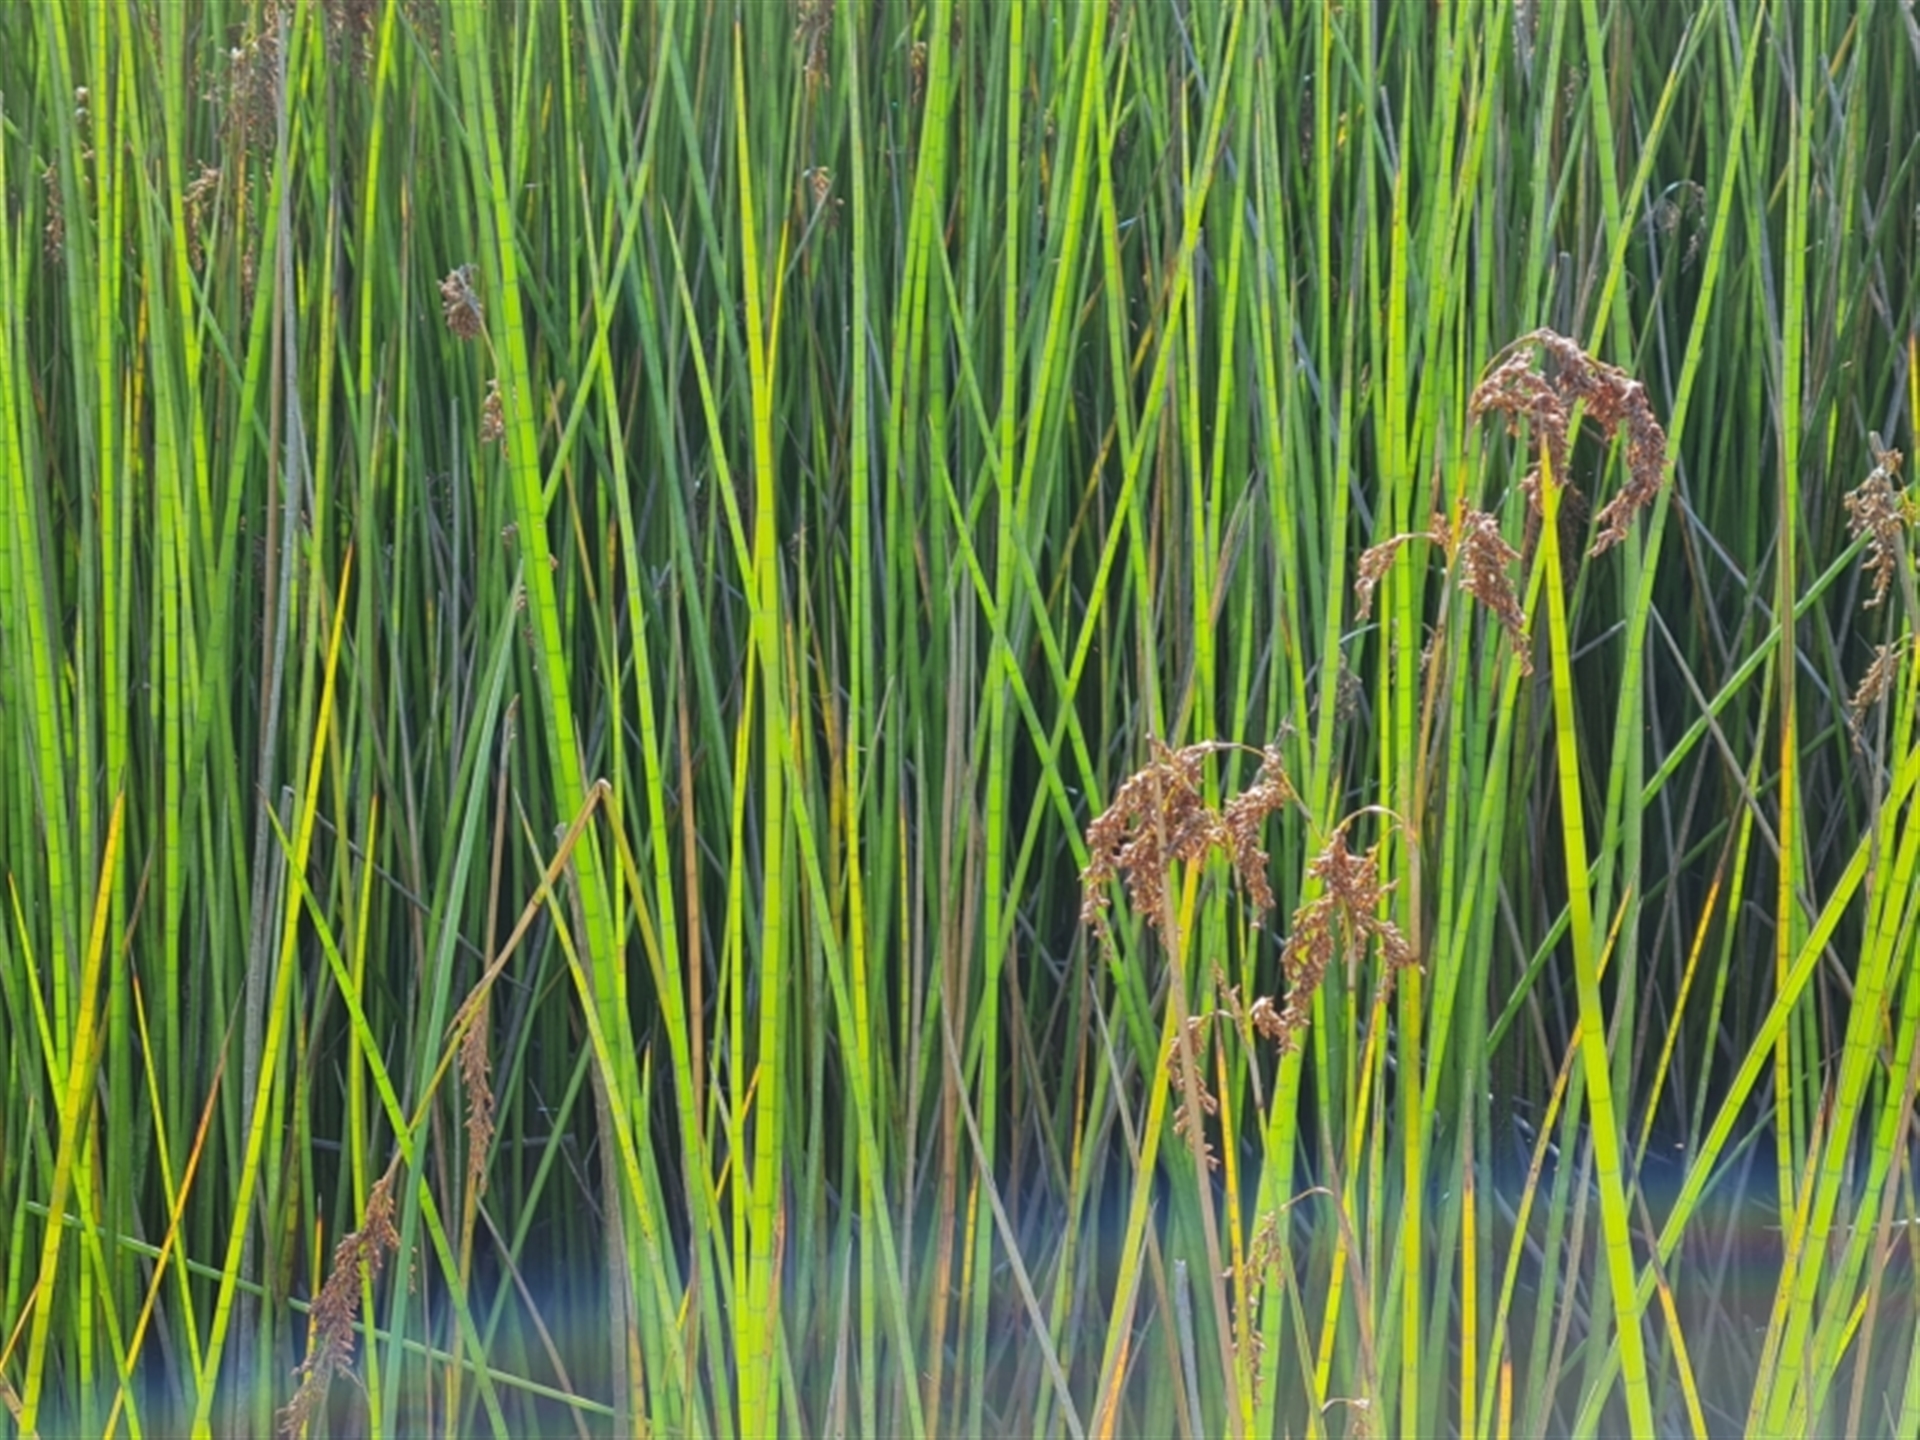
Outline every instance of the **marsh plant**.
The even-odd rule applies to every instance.
[[[829,0],[696,4],[606,0],[20,0],[0,26],[0,1435],[1787,1434],[1920,1432],[1920,1221],[1913,1102],[1920,1058],[1916,501],[1902,473],[1920,406],[1920,33],[1902,4]]]

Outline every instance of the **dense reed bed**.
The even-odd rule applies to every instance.
[[[0,1433],[1454,1435],[1920,1431],[1920,1235],[1912,1104],[1920,1063],[1914,503],[1897,453],[1915,446],[1920,35],[1902,4],[832,0],[498,5],[429,0],[35,0],[0,15]]]

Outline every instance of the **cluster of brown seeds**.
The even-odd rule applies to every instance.
[[[1202,796],[1204,760],[1211,754],[1239,747],[1220,741],[1201,742],[1175,750],[1155,740],[1150,762],[1122,785],[1107,810],[1093,821],[1086,835],[1091,859],[1082,874],[1082,919],[1102,935],[1106,934],[1107,883],[1124,878],[1133,908],[1164,934],[1173,918],[1165,912],[1165,868],[1174,861],[1198,862],[1217,849],[1231,859],[1236,875],[1258,912],[1273,905],[1267,854],[1259,842],[1264,818],[1296,798],[1276,745],[1267,745],[1252,784],[1216,811]]]
[[[269,146],[276,127],[279,106],[280,26],[282,16],[280,0],[266,0],[253,16],[242,41],[227,51],[226,118],[241,149],[256,155]]]
[[[375,0],[323,0],[328,58],[335,63],[348,62],[357,75],[364,75],[373,57],[380,7]]]
[[[1369,548],[1362,553],[1358,563],[1354,588],[1358,606],[1359,617],[1364,620],[1370,615],[1374,594],[1390,568],[1394,557],[1402,546],[1417,539],[1430,538],[1438,542],[1441,538],[1441,530],[1437,529],[1427,536],[1412,532],[1393,536]]]
[[[1203,1065],[1199,1058],[1205,1054],[1205,1045],[1215,1016],[1210,1013],[1190,1016],[1185,1023],[1188,1045],[1173,1044],[1169,1060],[1169,1079],[1177,1090],[1183,1089],[1189,1077],[1200,1112],[1209,1117],[1219,1114],[1219,1102],[1206,1083]],[[1189,1112],[1184,1105],[1174,1107],[1174,1133],[1186,1139],[1189,1124]],[[1199,1138],[1198,1148],[1208,1168],[1216,1168],[1219,1162],[1209,1139],[1203,1132]],[[1190,1050],[1196,1064],[1189,1070],[1185,1060]]]
[[[1882,605],[1895,580],[1907,572],[1907,531],[1920,522],[1920,505],[1912,491],[1897,484],[1903,458],[1900,451],[1886,448],[1876,433],[1869,438],[1875,462],[1864,482],[1843,497],[1851,539],[1868,538],[1861,565],[1873,580],[1872,593],[1863,603],[1864,610]],[[1849,724],[1856,746],[1864,743],[1866,715],[1891,692],[1908,648],[1907,636],[1876,646],[1873,659],[1847,704]]]
[[[487,1168],[486,1163],[495,1132],[495,1096],[491,1087],[486,1000],[483,996],[479,1018],[466,1032],[459,1049],[459,1067],[468,1102],[468,1112],[465,1126],[469,1140],[467,1179],[469,1187],[477,1193],[484,1192]]]
[[[910,80],[909,87],[909,103],[917,108],[924,96],[928,64],[928,46],[925,40],[914,41],[909,53]]]
[[[448,329],[459,340],[479,339],[484,333],[484,310],[475,289],[476,270],[472,264],[463,264],[453,269],[439,284],[443,314]]]
[[[50,265],[57,265],[63,256],[66,228],[57,166],[49,164],[44,170],[41,177],[44,188],[47,216],[42,235],[43,254]]]
[[[1362,620],[1370,613],[1374,593],[1400,547],[1410,541],[1425,538],[1441,548],[1455,568],[1460,588],[1487,608],[1512,639],[1523,673],[1531,673],[1532,666],[1527,644],[1526,617],[1518,601],[1509,568],[1521,557],[1501,536],[1498,519],[1486,511],[1462,509],[1458,525],[1450,524],[1444,515],[1435,513],[1425,534],[1411,533],[1394,536],[1364,551],[1358,563],[1355,591]]]
[[[1656,496],[1664,475],[1667,442],[1665,432],[1654,417],[1643,386],[1624,371],[1588,356],[1574,341],[1542,327],[1513,342],[1512,353],[1486,376],[1470,397],[1470,413],[1475,419],[1495,411],[1507,413],[1513,426],[1526,417],[1550,459],[1555,477],[1566,483],[1570,418],[1578,404],[1609,438],[1622,429],[1626,430],[1628,481],[1595,517],[1601,528],[1587,554],[1595,557],[1625,539],[1633,517]],[[1542,510],[1537,468],[1523,483],[1536,514]],[[1551,374],[1542,374],[1533,363],[1543,353],[1554,366]]]
[[[209,213],[217,196],[222,176],[221,171],[202,163],[198,176],[187,187],[183,195],[187,229],[190,264],[197,269],[203,267],[205,260],[205,238],[209,223]]]
[[[505,434],[503,403],[497,379],[489,378],[486,396],[483,401],[480,424],[480,437],[483,443],[503,442]]]
[[[1868,713],[1890,693],[1906,648],[1906,636],[1894,641],[1875,646],[1874,658],[1848,702],[1849,727],[1856,744],[1864,744],[1865,723]]]
[[[448,329],[458,340],[487,343],[484,308],[477,291],[477,272],[473,264],[463,264],[450,271],[439,283],[443,317]],[[503,443],[506,431],[503,399],[497,378],[489,378],[480,413],[479,435],[482,443]]]
[[[1849,537],[1870,536],[1862,566],[1873,578],[1873,594],[1863,605],[1868,609],[1881,605],[1897,573],[1905,550],[1905,531],[1920,521],[1920,502],[1896,482],[1904,459],[1900,451],[1886,449],[1875,435],[1872,442],[1876,464],[1864,481],[1842,499],[1849,518]]]
[[[797,0],[794,42],[802,55],[804,74],[810,91],[825,84],[828,78],[828,41],[834,14],[834,0]]]
[[[1516,596],[1509,567],[1521,557],[1502,537],[1497,519],[1486,511],[1466,510],[1454,535],[1453,555],[1458,565],[1459,583],[1462,589],[1488,609],[1512,639],[1523,673],[1532,673],[1526,630],[1526,618]]]
[[[297,1435],[322,1409],[333,1376],[350,1366],[354,1354],[353,1320],[359,1301],[362,1264],[370,1277],[376,1279],[388,1256],[398,1251],[400,1238],[393,1224],[394,1209],[391,1188],[395,1172],[391,1170],[372,1187],[361,1229],[345,1234],[335,1245],[330,1273],[312,1309],[310,1320],[311,1342],[307,1357],[295,1371],[300,1385],[280,1416],[282,1434]]]
[[[1282,949],[1282,966],[1288,984],[1286,1002],[1276,1011],[1255,1006],[1255,1026],[1285,1048],[1292,1046],[1308,1021],[1311,998],[1337,954],[1344,952],[1352,968],[1369,947],[1376,944],[1385,967],[1381,986],[1389,986],[1395,973],[1416,963],[1414,951],[1397,925],[1382,915],[1382,899],[1392,887],[1381,880],[1379,843],[1358,855],[1348,849],[1344,822],[1308,866],[1308,875],[1322,883],[1322,894],[1294,911],[1292,933]]]
[[[1276,745],[1267,746],[1252,784],[1217,810],[1207,804],[1202,792],[1206,757],[1234,747],[1224,742],[1202,742],[1175,750],[1155,741],[1151,761],[1122,785],[1110,806],[1088,827],[1089,862],[1082,874],[1082,920],[1106,940],[1109,882],[1123,880],[1133,909],[1164,935],[1170,926],[1165,878],[1170,862],[1200,862],[1216,851],[1228,856],[1247,897],[1262,914],[1274,904],[1260,832],[1267,817],[1296,799]],[[1343,953],[1354,966],[1369,947],[1376,947],[1387,970],[1381,984],[1417,960],[1400,927],[1384,916],[1384,898],[1392,887],[1381,879],[1379,844],[1357,855],[1347,847],[1348,819],[1307,867],[1309,877],[1320,882],[1322,893],[1293,912],[1291,934],[1281,951],[1287,998],[1258,997],[1243,1015],[1250,1028],[1282,1046],[1290,1046],[1307,1022],[1311,997],[1337,954]],[[1203,1044],[1211,1016],[1196,1016],[1187,1023],[1196,1050]]]

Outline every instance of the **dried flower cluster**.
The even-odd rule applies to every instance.
[[[1104,936],[1106,932],[1107,883],[1123,877],[1134,909],[1164,934],[1173,919],[1165,911],[1165,871],[1172,861],[1198,862],[1217,849],[1230,857],[1239,880],[1257,911],[1270,909],[1274,897],[1267,877],[1268,857],[1259,840],[1265,818],[1295,798],[1277,745],[1266,746],[1252,784],[1216,811],[1202,795],[1204,759],[1219,751],[1240,748],[1224,742],[1202,742],[1175,750],[1153,740],[1151,761],[1123,784],[1108,808],[1090,824],[1087,836],[1090,860],[1082,874],[1084,921]]]
[[[1692,221],[1681,263],[1682,270],[1689,269],[1698,258],[1707,230],[1707,193],[1697,181],[1686,179],[1671,186],[1651,203],[1652,218],[1660,231],[1667,236],[1677,235],[1690,215]]]
[[[831,170],[821,165],[809,169],[805,174],[812,200],[813,208],[817,211],[826,205],[832,194],[833,178]]]
[[[1897,640],[1876,646],[1873,660],[1848,702],[1849,727],[1856,745],[1863,744],[1866,714],[1890,693],[1906,648],[1906,636]]]
[[[1444,522],[1436,516],[1432,530],[1428,533],[1410,532],[1393,536],[1365,550],[1358,561],[1355,589],[1360,618],[1364,620],[1370,615],[1374,593],[1390,568],[1394,557],[1402,546],[1414,540],[1426,539],[1442,545],[1446,543]]]
[[[301,1383],[280,1416],[282,1434],[295,1435],[321,1412],[333,1376],[351,1365],[354,1350],[353,1319],[360,1295],[360,1266],[366,1265],[369,1278],[377,1278],[387,1257],[399,1249],[399,1236],[394,1227],[391,1187],[395,1172],[390,1169],[373,1187],[368,1198],[365,1220],[360,1229],[342,1236],[334,1248],[330,1273],[311,1311],[309,1355],[295,1371]]]
[[[443,315],[448,330],[461,341],[485,340],[484,308],[475,288],[477,273],[472,263],[454,267],[439,284]],[[504,442],[505,432],[504,406],[497,377],[489,379],[480,414],[479,434],[482,443]]]
[[[1275,1043],[1283,1043],[1289,1033],[1281,1011],[1271,996],[1259,996],[1250,1009],[1249,1018],[1253,1029]]]
[[[188,185],[183,197],[187,229],[190,264],[196,269],[203,268],[205,260],[205,238],[209,223],[208,214],[218,193],[222,176],[221,171],[202,163],[197,178]]]
[[[1587,555],[1596,556],[1625,539],[1634,516],[1656,496],[1664,475],[1667,435],[1653,416],[1643,386],[1624,371],[1588,356],[1574,341],[1544,327],[1519,338],[1512,353],[1486,376],[1471,396],[1470,413],[1476,419],[1496,410],[1507,413],[1514,427],[1522,416],[1529,420],[1563,484],[1567,474],[1568,436],[1573,408],[1579,404],[1609,438],[1622,429],[1626,430],[1628,481],[1595,517],[1601,527]],[[1536,513],[1542,510],[1537,469],[1523,484]],[[1555,367],[1549,376],[1534,369],[1535,351],[1544,353]]]
[[[490,379],[486,396],[483,401],[480,420],[480,438],[483,443],[504,442],[505,431],[503,403],[497,379]]]
[[[441,12],[436,0],[403,0],[401,10],[416,39],[423,47],[430,58],[438,62],[442,54]]]
[[[462,1039],[459,1052],[459,1069],[468,1100],[468,1113],[465,1126],[469,1141],[467,1175],[468,1187],[476,1193],[484,1193],[487,1168],[487,1158],[494,1135],[495,1096],[490,1084],[490,1061],[487,1042],[488,1026],[487,1000],[483,995],[478,1015]]]
[[[380,27],[385,7],[382,0],[320,0],[329,62],[347,65],[355,78],[364,78],[376,58]],[[401,0],[400,9],[407,25],[430,57],[438,60],[440,52],[439,10],[432,0]]]
[[[41,177],[45,193],[45,203],[48,217],[43,230],[43,254],[49,264],[57,265],[63,256],[66,227],[57,166],[50,164],[44,170]]]
[[[474,287],[476,273],[474,265],[464,264],[452,270],[439,284],[444,319],[449,331],[462,341],[480,338],[484,331],[484,311]]]
[[[925,40],[913,42],[909,54],[910,77],[909,92],[910,104],[916,108],[924,97],[928,63],[928,46]]]
[[[1252,1018],[1257,1029],[1284,1047],[1291,1047],[1308,1022],[1311,998],[1338,952],[1344,950],[1352,966],[1369,944],[1377,944],[1384,967],[1382,986],[1390,985],[1396,971],[1417,963],[1412,950],[1398,926],[1380,914],[1382,897],[1391,887],[1380,882],[1378,844],[1358,856],[1348,849],[1344,823],[1308,867],[1309,876],[1322,882],[1322,894],[1294,911],[1292,932],[1282,949],[1282,964],[1288,987],[1285,1004],[1276,1012],[1270,1002],[1255,1002]]]
[[[254,15],[251,32],[244,41],[228,50],[227,118],[242,149],[256,154],[268,146],[275,131],[279,106],[279,27],[281,16],[278,0],[267,0]]]
[[[798,0],[794,42],[802,54],[805,77],[810,90],[823,85],[828,77],[828,41],[834,14],[834,0]]]
[[[375,0],[323,0],[329,59],[335,63],[348,62],[355,74],[364,76],[373,58],[380,7]]]
[[[1370,613],[1374,593],[1400,547],[1411,540],[1424,539],[1440,546],[1456,569],[1459,587],[1487,608],[1512,638],[1523,673],[1531,673],[1525,615],[1518,601],[1509,568],[1521,557],[1502,537],[1497,518],[1485,511],[1463,510],[1457,525],[1450,525],[1442,514],[1432,515],[1429,532],[1397,535],[1366,550],[1359,559],[1355,589],[1362,619]]]
[[[1188,1016],[1185,1022],[1187,1045],[1183,1045],[1176,1039],[1169,1058],[1169,1080],[1180,1090],[1190,1078],[1199,1109],[1206,1116],[1218,1115],[1219,1102],[1207,1085],[1199,1059],[1204,1053],[1214,1014]],[[1186,1105],[1175,1106],[1173,1127],[1176,1134],[1186,1139],[1188,1127],[1188,1111]],[[1209,1140],[1202,1132],[1198,1147],[1209,1169],[1217,1167],[1218,1159]],[[1189,1048],[1197,1061],[1189,1077],[1185,1058]]]
[[[1227,843],[1239,876],[1258,917],[1274,905],[1274,896],[1268,879],[1269,857],[1259,841],[1266,817],[1282,809],[1297,797],[1285,770],[1279,746],[1271,743],[1262,749],[1262,761],[1251,784],[1223,806]]]
[[[1358,676],[1347,665],[1344,655],[1341,656],[1336,678],[1335,718],[1337,723],[1346,724],[1355,720],[1362,712],[1366,697],[1365,688]]]
[[[1863,482],[1842,498],[1849,517],[1849,537],[1870,536],[1862,566],[1874,579],[1873,594],[1862,607],[1872,609],[1883,602],[1904,556],[1904,531],[1920,521],[1920,505],[1911,493],[1896,484],[1903,460],[1901,452],[1884,448],[1877,435],[1871,438],[1876,465]]]
[[[1526,617],[1518,601],[1509,569],[1521,557],[1502,537],[1497,519],[1487,511],[1469,510],[1463,514],[1455,537],[1454,553],[1461,588],[1490,611],[1512,640],[1523,674],[1531,674],[1532,666],[1527,643]]]
[[[1284,1242],[1280,1234],[1280,1216],[1276,1210],[1268,1210],[1258,1216],[1236,1279],[1248,1298],[1242,1312],[1248,1319],[1240,1325],[1235,1345],[1236,1355],[1245,1363],[1251,1376],[1254,1402],[1259,1405],[1264,1337],[1259,1325],[1251,1323],[1251,1317],[1259,1312],[1259,1302],[1270,1272],[1278,1266]]]

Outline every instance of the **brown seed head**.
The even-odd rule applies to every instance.
[[[476,273],[474,265],[462,264],[451,271],[439,284],[445,321],[449,330],[458,338],[465,340],[477,339],[484,330],[484,311],[474,287]]]
[[[335,1246],[330,1273],[310,1312],[310,1352],[295,1372],[301,1383],[280,1416],[282,1434],[297,1435],[323,1408],[332,1376],[350,1366],[354,1353],[353,1320],[360,1296],[360,1266],[366,1265],[369,1280],[376,1279],[387,1257],[399,1249],[399,1235],[393,1226],[392,1170],[375,1183],[368,1197],[365,1220],[359,1230],[345,1234]]]
[[[1248,898],[1262,911],[1274,901],[1266,874],[1268,857],[1258,841],[1265,817],[1295,798],[1277,746],[1267,745],[1252,784],[1216,811],[1204,800],[1204,761],[1212,753],[1237,747],[1213,740],[1173,750],[1155,739],[1150,762],[1123,784],[1106,810],[1090,824],[1086,837],[1091,858],[1082,874],[1084,921],[1104,936],[1108,882],[1123,878],[1134,910],[1162,931],[1172,921],[1165,911],[1165,868],[1174,861],[1199,862],[1216,848],[1229,857]]]
[[[1625,539],[1633,517],[1656,496],[1664,475],[1667,437],[1653,415],[1643,386],[1624,371],[1588,356],[1574,341],[1544,327],[1519,338],[1512,354],[1487,375],[1471,396],[1470,413],[1475,419],[1495,410],[1509,414],[1511,428],[1523,417],[1530,421],[1562,484],[1567,476],[1568,433],[1572,411],[1579,404],[1609,438],[1622,429],[1626,430],[1628,481],[1595,517],[1601,529],[1587,554],[1595,556]],[[1541,509],[1537,471],[1522,484],[1537,514]],[[1533,370],[1534,353],[1544,354],[1554,365],[1550,376]]]
[[[1870,609],[1882,604],[1905,554],[1904,531],[1920,520],[1920,506],[1910,492],[1898,486],[1897,481],[1903,458],[1900,451],[1884,449],[1876,435],[1872,440],[1876,463],[1864,481],[1842,499],[1849,516],[1849,537],[1870,536],[1861,564],[1874,579],[1873,594],[1862,606]]]

